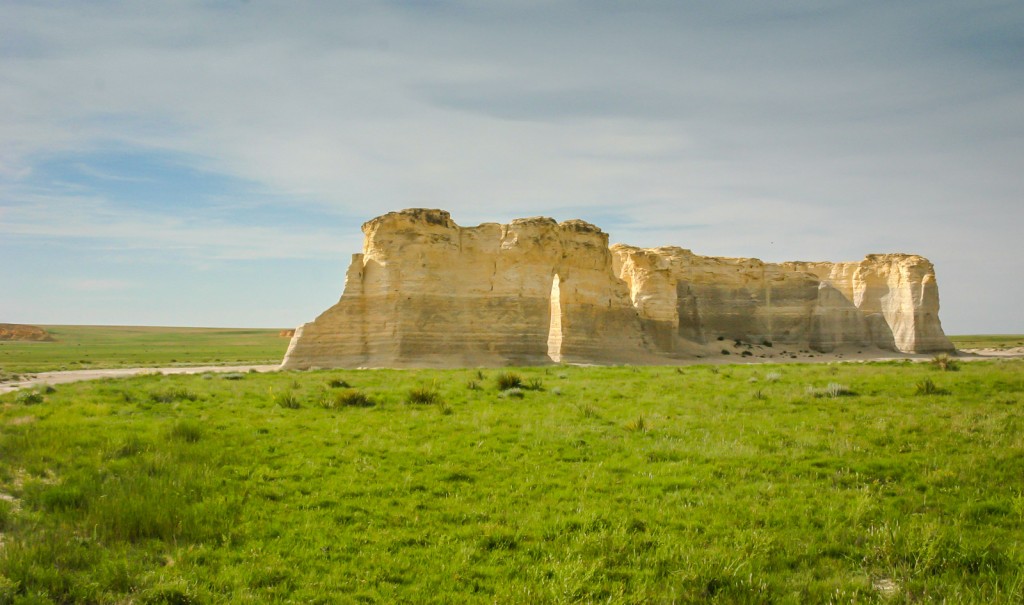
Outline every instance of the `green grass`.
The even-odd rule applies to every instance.
[[[0,342],[0,374],[8,374],[63,370],[128,367],[149,367],[187,365],[272,364],[281,362],[290,339],[280,337],[277,329],[245,329],[111,326],[41,326],[55,338],[57,342]]]
[[[1024,335],[959,335],[948,337],[958,349],[979,348],[991,348],[1002,349],[1020,347],[1024,347]]]
[[[964,363],[959,372],[938,372],[928,364],[894,363],[763,366],[515,369],[525,384],[542,380],[545,390],[521,390],[522,398],[501,397],[495,371],[333,371],[245,375],[232,381],[213,376],[151,376],[61,386],[30,405],[17,402],[15,393],[0,397],[0,603],[268,603],[629,603],[1022,602],[1024,586],[1024,361]],[[354,391],[376,405],[320,405]],[[439,405],[408,405],[410,392],[436,392]],[[848,395],[815,397],[831,384],[843,385]],[[927,378],[939,392],[917,395],[917,385]],[[285,392],[298,406],[278,405]]]

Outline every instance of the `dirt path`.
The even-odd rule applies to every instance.
[[[81,381],[108,378],[121,378],[135,376],[143,374],[190,374],[256,371],[261,372],[275,371],[279,369],[279,365],[247,365],[243,366],[195,366],[191,367],[131,368],[103,369],[47,372],[24,376],[21,380],[4,383],[0,383],[0,394],[40,385],[55,385]]]

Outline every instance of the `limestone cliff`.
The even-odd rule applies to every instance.
[[[858,263],[765,263],[759,260],[699,256],[680,248],[641,249],[617,244],[609,250],[607,233],[578,219],[560,223],[548,218],[519,219],[507,224],[486,223],[475,227],[460,227],[442,210],[413,209],[385,214],[364,224],[364,250],[352,257],[341,301],[295,332],[282,367],[437,367],[581,362],[604,363],[654,363],[706,353],[716,339],[725,338],[757,343],[787,343],[825,351],[846,347],[871,347],[908,352],[953,350],[938,321],[938,294],[932,265],[923,257],[899,254],[873,255]]]
[[[825,353],[844,347],[871,347],[909,353],[952,351],[954,347],[943,333],[938,317],[938,292],[932,264],[920,256],[903,254],[871,255],[856,263],[764,263],[756,259],[704,257],[679,248],[641,249],[617,244],[614,248],[616,273],[629,285],[633,301],[643,325],[662,354],[673,355],[688,342],[704,343],[718,336],[750,342],[774,342],[806,346]]]
[[[457,226],[446,211],[416,209],[386,214],[364,224],[364,251],[353,256],[341,301],[312,322],[298,329],[286,355],[284,367],[398,367],[411,365],[433,367],[548,363],[552,360],[612,362],[644,353],[641,331],[625,285],[613,275],[607,234],[582,220],[558,223],[548,218],[519,219],[505,225],[490,223],[468,228]]]

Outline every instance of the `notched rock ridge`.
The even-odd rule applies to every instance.
[[[869,255],[863,261],[847,263],[807,262],[765,263],[757,259],[706,257],[678,247],[644,249],[617,244],[609,248],[607,233],[581,219],[558,222],[543,216],[460,228],[444,210],[411,209],[382,215],[365,223],[363,253],[353,255],[340,302],[295,331],[282,367],[440,367],[530,365],[558,362],[593,363],[665,363],[707,354],[725,339],[761,344],[778,343],[827,352],[857,347],[914,353],[954,350],[940,326],[938,293],[933,266],[926,258],[908,254]]]

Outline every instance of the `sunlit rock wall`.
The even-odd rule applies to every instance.
[[[364,249],[351,260],[341,301],[295,332],[282,367],[437,367],[523,365],[556,362],[603,363],[653,363],[705,354],[716,339],[725,338],[754,343],[786,343],[826,352],[851,346],[915,352],[953,350],[938,321],[938,294],[932,265],[923,257],[899,254],[873,255],[858,263],[765,263],[755,259],[704,257],[676,247],[644,249],[620,245],[609,248],[607,233],[578,219],[560,223],[548,218],[519,219],[507,224],[487,223],[474,227],[460,227],[442,210],[413,209],[385,214],[364,224]]]

